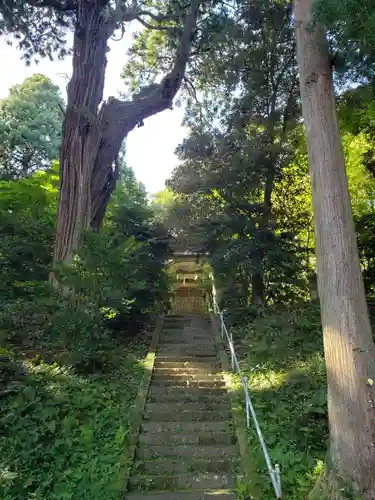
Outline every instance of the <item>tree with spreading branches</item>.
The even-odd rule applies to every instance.
[[[54,255],[54,263],[70,262],[75,251],[79,246],[81,232],[89,228],[99,230],[102,224],[106,208],[115,186],[118,171],[116,159],[123,141],[132,130],[145,119],[172,106],[173,100],[182,84],[187,64],[194,51],[192,46],[199,43],[198,20],[211,3],[198,0],[187,2],[168,0],[162,2],[114,0],[5,0],[0,7],[0,32],[9,37],[14,36],[27,61],[36,56],[63,57],[69,53],[66,42],[66,35],[69,29],[75,32],[72,51],[73,73],[67,88],[67,106],[63,129],[63,137],[60,155],[61,183]],[[138,21],[149,30],[168,32],[173,41],[174,56],[170,58],[164,77],[135,93],[131,99],[123,100],[112,97],[103,103],[103,92],[107,60],[108,41],[118,30],[124,35],[127,25],[133,21]]]

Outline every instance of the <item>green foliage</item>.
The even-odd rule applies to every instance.
[[[363,215],[359,218],[356,221],[357,236],[358,240],[359,253],[363,270],[363,275],[366,292],[373,297],[375,292],[375,258],[374,260],[375,252],[375,214],[372,212]]]
[[[52,293],[45,283],[51,266],[51,256],[56,208],[56,184],[58,177],[55,172],[40,172],[27,179],[19,181],[3,181],[0,187],[0,227],[1,235],[0,252],[2,259],[1,275],[2,305],[0,309],[0,327],[4,332],[6,341],[16,345],[32,348],[51,343],[57,348],[51,359],[73,366],[81,372],[92,372],[112,369],[119,360],[111,357],[117,341],[124,331],[130,336],[141,328],[164,304],[169,298],[169,280],[163,266],[169,254],[168,236],[163,227],[153,221],[153,212],[148,206],[144,189],[137,183],[131,170],[124,166],[116,195],[112,201],[104,229],[101,233],[87,233],[72,265],[57,270],[66,290],[74,290],[74,299],[68,295]]]
[[[24,80],[24,82],[11,88],[9,96],[0,102],[0,178],[7,179],[21,178],[26,176],[38,169],[50,167],[52,160],[58,159],[61,139],[64,103],[58,88],[46,77],[40,74],[36,74]]]
[[[302,303],[287,311],[284,306],[269,310],[266,314],[246,326],[232,330],[242,357],[241,367],[245,376],[249,376],[249,386],[252,399],[265,440],[274,463],[280,464],[283,495],[290,500],[299,500],[306,497],[322,469],[328,436],[328,425],[326,395],[326,379],[319,309],[316,303]],[[248,435],[259,479],[257,486],[262,493],[261,499],[271,500],[274,496],[265,462],[254,427],[252,424]]]
[[[26,179],[0,182],[0,255],[1,259],[0,342],[0,446],[0,480],[1,498],[5,500],[33,498],[50,500],[120,498],[124,487],[124,475],[131,465],[123,459],[127,447],[132,405],[143,370],[141,360],[147,347],[148,337],[145,330],[168,298],[170,283],[163,266],[169,254],[168,236],[163,227],[155,222],[143,188],[136,181],[133,172],[123,164],[122,175],[102,232],[84,234],[82,247],[75,256],[72,266],[58,269],[65,288],[60,291],[52,290],[47,282],[56,216],[57,181],[57,165],[50,171],[37,173]]]
[[[373,295],[375,290],[375,270],[373,259],[375,248],[373,239],[374,219],[375,208],[374,204],[375,182],[375,150],[374,146],[375,130],[374,86],[369,84],[352,89],[346,92],[340,97],[338,109],[343,142],[352,208],[356,226],[359,250],[366,290],[368,294]]]
[[[338,102],[338,113],[341,129],[352,134],[357,135],[363,133],[372,138],[375,136],[375,106],[374,102],[375,98],[375,86],[372,84],[366,84],[350,89],[340,96]]]
[[[51,261],[51,257],[56,214],[58,175],[57,176],[58,165],[54,164],[54,168],[47,172],[41,171],[26,179],[18,181],[0,181],[0,292],[2,299],[18,294],[20,283],[36,280],[46,280]]]
[[[4,352],[0,355],[8,358],[8,368],[12,362],[18,372],[17,378],[13,376],[12,390],[5,393],[0,379],[0,426],[2,430],[0,437],[1,461],[0,487],[2,500],[15,500],[30,498],[41,500],[82,500],[89,497],[94,500],[105,498],[118,500],[123,490],[123,476],[130,464],[123,460],[130,423],[130,407],[134,400],[143,370],[136,357],[143,357],[144,348],[141,344],[130,349],[118,352],[121,362],[117,370],[106,376],[99,373],[90,377],[80,376],[70,369],[56,363],[48,363],[38,356],[16,362],[12,354]],[[5,367],[1,364],[0,376]]]
[[[179,45],[183,29],[183,21],[190,3],[182,3],[178,0],[147,0],[147,11],[154,11],[154,16],[145,22],[141,22],[142,28],[133,34],[133,42],[128,52],[128,60],[121,75],[129,91],[133,94],[160,79],[161,75],[170,72],[174,64],[174,55]],[[186,72],[189,76],[189,82],[183,81],[182,88],[185,95],[190,95],[192,88],[190,77],[195,78],[197,69],[195,62],[196,56],[200,57],[202,53],[210,51],[210,47],[216,46],[216,38],[222,39],[222,29],[228,19],[228,12],[234,9],[219,0],[212,0],[208,2],[202,2],[200,6],[200,16],[199,29],[195,30],[191,42],[191,50],[192,58]]]
[[[27,64],[29,64],[32,57],[39,56],[52,58],[55,53],[60,58],[66,56],[69,52],[66,46],[66,35],[69,28],[73,28],[74,22],[74,12],[70,6],[75,6],[75,2],[69,1],[65,2],[53,1],[38,2],[18,0],[3,0],[0,6],[0,34],[14,37],[14,39],[8,37],[8,43],[16,42],[19,47],[23,52]]]
[[[366,157],[371,145],[368,138],[365,134],[361,133],[357,135],[344,134],[342,138],[346,162],[346,169],[347,173],[353,213],[356,218],[366,214],[374,212],[374,204],[373,202],[375,190],[375,178],[369,171],[366,165]]]
[[[375,6],[373,0],[315,0],[315,8],[317,19],[323,23],[329,30],[332,51],[337,54],[338,63],[337,70],[348,69],[351,71],[350,76],[361,80],[364,76],[371,80],[374,74],[375,66]]]
[[[254,305],[259,303],[290,302],[307,293],[303,266],[305,262],[298,250],[300,232],[306,231],[311,222],[305,213],[299,214],[297,205],[283,203],[283,193],[278,187],[282,182],[284,172],[292,162],[300,141],[300,128],[296,126],[298,92],[291,4],[257,1],[250,5],[238,1],[238,10],[229,14],[221,12],[222,20],[230,18],[230,22],[219,23],[221,34],[207,52],[199,56],[197,63],[200,72],[199,81],[204,89],[201,109],[189,102],[186,120],[191,129],[190,135],[178,149],[181,165],[175,169],[168,185],[179,195],[180,223],[188,238],[199,250],[209,252],[216,278],[224,283],[223,305],[234,313],[235,304],[241,305],[234,315],[239,319],[251,301]],[[296,189],[299,179],[292,179],[292,169],[289,169],[289,180]],[[231,43],[230,50],[223,49],[224,40]],[[299,226],[291,227],[290,221],[299,219]]]

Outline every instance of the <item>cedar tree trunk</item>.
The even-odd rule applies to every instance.
[[[374,388],[371,383],[375,378],[375,351],[361,272],[340,135],[338,125],[332,79],[332,68],[323,30],[312,23],[312,0],[295,0],[295,17],[297,37],[297,56],[299,65],[302,106],[307,139],[315,225],[318,289],[320,299],[328,389],[328,406],[330,437],[329,453],[327,465],[327,485],[330,498],[342,498],[347,487],[364,500],[375,500],[375,427]]]
[[[120,10],[121,18],[108,16],[108,1],[100,0],[77,0],[73,63],[73,75],[68,87],[68,100],[60,158],[61,172],[61,185],[54,253],[54,263],[71,261],[74,253],[79,246],[81,232],[91,227],[95,230],[100,230],[108,202],[115,186],[117,176],[116,159],[123,141],[131,130],[145,119],[172,106],[173,100],[181,85],[189,58],[191,46],[199,12],[201,0],[192,0],[186,11],[183,28],[173,66],[169,74],[144,98],[134,101],[121,101],[112,97],[100,106],[102,100],[106,65],[107,41],[119,24],[140,18],[145,11],[139,10],[135,1],[126,11]]]
[[[73,74],[68,86],[67,109],[63,130],[63,139],[60,155],[60,170],[61,182],[54,255],[54,262],[70,262],[73,253],[78,247],[80,234],[90,226],[91,218],[91,180],[95,160],[99,150],[102,114],[97,112],[103,96],[106,62],[107,43],[111,30],[100,6],[100,0],[80,1],[78,5],[76,26],[74,38],[73,69]]]

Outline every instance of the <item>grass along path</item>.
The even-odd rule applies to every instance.
[[[319,311],[317,304],[303,304],[295,306],[288,311],[284,308],[269,311],[249,325],[233,330],[240,362],[244,375],[248,376],[250,392],[258,418],[272,461],[280,464],[283,495],[289,500],[300,500],[306,498],[323,468],[328,436],[328,425],[326,401],[326,380]],[[274,500],[274,493],[263,456],[253,424],[247,434],[253,452],[252,457],[257,469],[262,500]],[[242,392],[237,379],[239,397],[242,404]]]
[[[144,340],[128,349],[122,348],[120,365],[116,371],[106,375],[99,374],[83,376],[66,367],[43,362],[39,359],[28,359],[23,362],[28,374],[19,377],[15,392],[0,395],[0,499],[5,500],[119,500],[123,491],[125,473],[130,464],[124,461],[129,425],[129,409],[135,398],[143,372],[142,359],[147,352]]]

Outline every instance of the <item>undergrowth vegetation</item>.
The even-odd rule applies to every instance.
[[[168,234],[155,220],[144,190],[136,181],[131,170],[123,166],[117,191],[109,207],[102,232],[86,234],[71,266],[58,266],[52,270],[52,249],[58,184],[57,164],[52,169],[21,180],[0,181],[0,493],[1,500],[42,500],[119,499],[123,490],[125,473],[130,464],[126,462],[127,435],[131,424],[130,409],[135,397],[143,371],[142,361],[146,353],[152,327],[155,318],[168,301],[170,284],[165,269],[170,250]],[[48,275],[53,271],[63,286],[57,291],[48,284]]]
[[[283,307],[273,308],[246,326],[236,327],[233,331],[241,358],[241,369],[248,378],[251,397],[272,461],[280,465],[283,494],[289,500],[300,500],[307,497],[322,470],[327,447],[328,431],[328,423],[326,397],[326,377],[323,352],[320,316],[318,303],[312,302],[294,306],[289,312]],[[274,494],[264,458],[254,426],[251,424],[248,437],[257,473],[255,489],[262,492],[262,500],[274,499]],[[242,399],[242,392],[239,385],[238,394]]]
[[[5,500],[36,499],[40,500],[61,499],[119,499],[124,486],[124,472],[131,465],[123,461],[130,423],[129,409],[134,400],[143,371],[142,364],[139,360],[144,355],[144,343],[118,351],[120,361],[116,369],[109,373],[103,374],[80,375],[70,367],[44,361],[37,355],[33,358],[26,358],[21,362],[12,361],[10,352],[2,351],[1,356],[9,361],[1,371],[1,377],[12,375],[13,381],[6,394],[2,383],[1,413],[0,462],[1,475],[0,480],[1,498]]]

